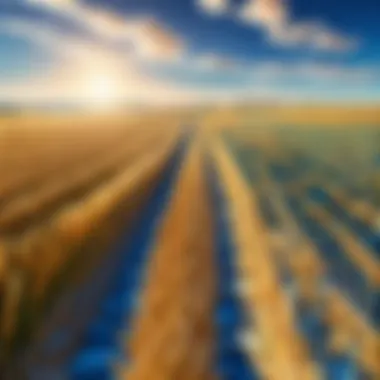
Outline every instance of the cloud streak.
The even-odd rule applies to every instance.
[[[259,25],[268,35],[271,42],[285,46],[302,46],[324,51],[337,52],[345,52],[353,50],[357,47],[357,41],[331,29],[322,23],[318,22],[292,20],[291,12],[285,0],[248,0],[240,10],[238,16],[241,21],[250,25]]]
[[[223,14],[227,12],[229,8],[229,1],[227,0],[195,0],[196,2],[196,6],[202,11],[206,13],[214,16]]]
[[[130,31],[134,45],[136,51],[140,57],[161,61],[176,61],[181,59],[185,53],[185,45],[180,39],[159,24],[153,20],[146,19],[135,24]]]
[[[42,7],[60,16],[65,17],[85,28],[89,32],[103,39],[113,42],[129,44],[134,48],[135,53],[143,59],[164,61],[176,60],[182,55],[185,49],[185,43],[171,31],[151,18],[148,17],[139,19],[126,19],[111,11],[98,7],[90,6],[75,0],[23,0],[28,3],[37,6]]]
[[[228,14],[235,17],[242,23],[259,28],[267,35],[268,41],[275,45],[279,45],[285,47],[303,47],[321,51],[341,53],[348,52],[355,50],[359,44],[356,39],[346,36],[342,33],[331,28],[320,22],[305,20],[297,20],[293,19],[290,8],[285,0],[246,0],[237,10],[236,14],[232,14],[230,11],[231,0],[217,1],[219,0],[198,0],[198,4],[202,2],[203,6],[199,8],[207,13],[211,13],[215,15]]]

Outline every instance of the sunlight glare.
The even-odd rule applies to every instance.
[[[97,75],[93,77],[86,80],[84,91],[84,96],[89,105],[104,108],[108,108],[116,106],[120,100],[121,96],[121,85],[116,79],[109,75]]]

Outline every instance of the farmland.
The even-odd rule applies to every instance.
[[[379,355],[380,339],[379,291],[380,275],[378,220],[379,111],[375,108],[250,107],[246,106],[153,112],[140,114],[92,116],[11,116],[0,119],[0,220],[1,364],[7,379],[89,379],[176,380],[237,379],[314,380],[380,379]]]
[[[133,120],[118,124],[111,121],[110,125],[94,120],[51,120],[35,128],[31,124],[4,125],[2,140],[1,197],[2,209],[0,222],[2,296],[2,342],[22,342],[45,312],[63,283],[67,286],[67,276],[73,282],[75,277],[68,268],[79,256],[83,263],[75,265],[78,277],[84,277],[112,239],[120,220],[127,222],[138,209],[154,184],[177,138],[177,129],[166,122],[164,131],[156,124],[151,127],[148,120],[142,125]]]
[[[379,302],[378,294],[380,275],[378,220],[378,146],[379,132],[376,126],[325,126],[303,126],[296,123],[290,127],[274,125],[267,129],[249,130],[248,126],[240,130],[228,130],[225,140],[241,171],[247,190],[251,195],[251,207],[260,218],[252,223],[261,233],[256,237],[262,241],[261,246],[266,248],[281,288],[277,292],[278,302],[284,302],[284,311],[276,316],[270,315],[264,317],[263,324],[274,318],[273,325],[285,324],[286,310],[291,309],[288,328],[296,328],[292,333],[292,346],[298,351],[298,357],[286,360],[308,368],[302,378],[321,378],[332,379],[350,376],[378,378]],[[285,344],[284,351],[290,353],[289,342],[278,333],[275,346]],[[251,255],[253,271],[255,265],[263,271],[264,264]],[[257,310],[263,310],[262,299],[254,300]],[[272,371],[273,367],[267,368],[268,364],[265,356],[263,371]],[[275,302],[275,298],[268,295],[265,300]],[[260,333],[265,334],[265,327],[260,327]],[[299,367],[295,372],[303,373]]]

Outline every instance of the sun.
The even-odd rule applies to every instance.
[[[114,71],[106,70],[105,71],[89,72],[81,76],[81,80],[74,85],[77,89],[77,97],[79,98],[86,108],[104,110],[104,109],[117,108],[123,103],[125,92],[126,84],[123,76]]]
[[[85,85],[85,96],[86,100],[90,103],[96,104],[98,106],[103,106],[107,107],[111,106],[116,103],[119,98],[120,94],[120,84],[115,79],[110,76],[102,75],[96,75],[98,76],[89,79]]]

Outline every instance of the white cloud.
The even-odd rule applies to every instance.
[[[328,28],[324,24],[313,22],[303,22],[305,23],[286,24],[276,29],[270,29],[269,33],[269,37],[272,42],[286,46],[300,46],[309,47],[320,51],[341,52],[348,52],[354,50],[358,45],[358,41],[354,39],[344,36],[339,33]]]
[[[287,24],[288,15],[287,10],[284,4],[281,0],[248,0],[243,5],[239,12],[239,17],[245,22],[249,23],[258,24],[267,29],[272,30],[276,30],[282,28]]]
[[[223,14],[227,12],[229,8],[229,0],[196,0],[196,4],[198,8],[202,11],[211,15],[219,15]]]
[[[335,52],[345,52],[353,50],[357,47],[357,41],[329,28],[322,23],[310,21],[303,21],[293,20],[291,16],[291,11],[284,0],[247,0],[238,12],[238,17],[242,22],[252,25],[256,25],[264,30],[267,34],[271,42],[285,46],[299,46],[310,47],[314,49]]]
[[[84,73],[89,73],[96,69],[127,73],[131,72],[135,73],[137,65],[135,59],[126,53],[121,54],[106,45],[99,44],[80,36],[69,33],[65,33],[58,28],[31,21],[27,21],[15,18],[8,18],[0,21],[0,34],[12,35],[28,41],[51,53],[58,58],[57,62],[53,68],[60,71],[64,68],[68,71],[72,70],[72,74],[79,77]]]
[[[153,20],[147,19],[135,23],[130,29],[130,35],[132,38],[136,53],[143,58],[153,59],[161,61],[175,61],[180,59],[184,54],[185,50],[185,46],[182,40],[175,36],[176,35]]]
[[[124,18],[115,13],[105,9],[84,4],[76,0],[24,0],[37,6],[41,6],[64,17],[66,17],[83,26],[90,32],[104,39],[116,42],[122,42],[131,43],[135,50],[136,54],[140,54],[140,58],[155,60],[177,60],[185,49],[185,45],[183,41],[171,31],[151,18],[131,19]]]
[[[359,43],[357,39],[350,38],[342,35],[338,33],[321,26],[320,30],[316,34],[315,36],[310,36],[311,41],[318,49],[324,50],[342,52],[350,51],[354,50],[358,47]]]

